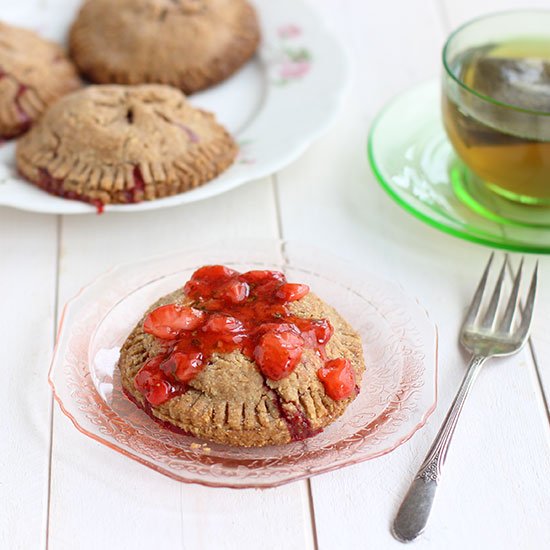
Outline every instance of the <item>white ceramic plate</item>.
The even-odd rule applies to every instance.
[[[215,112],[219,119],[235,136],[241,149],[237,162],[221,176],[196,190],[163,199],[135,204],[106,206],[106,211],[135,212],[194,202],[222,193],[244,183],[270,175],[296,159],[329,125],[334,118],[342,101],[349,78],[348,59],[340,43],[328,30],[312,8],[298,0],[253,0],[261,20],[263,40],[259,55],[229,80],[209,90],[192,96],[193,104]],[[23,180],[17,175],[14,164],[14,142],[8,142],[0,146],[0,204],[31,211],[56,214],[77,214],[96,212],[94,206],[49,195]],[[71,21],[80,4],[81,0],[19,0],[2,7],[1,19],[34,29],[44,36],[59,41],[64,41]]]

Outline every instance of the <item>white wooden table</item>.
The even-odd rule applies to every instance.
[[[298,161],[280,173],[203,203],[144,214],[73,217],[41,216],[0,208],[0,358],[2,373],[0,388],[0,549],[143,549],[160,548],[209,549],[369,549],[402,548],[389,534],[390,523],[463,375],[464,358],[455,342],[460,319],[489,250],[434,231],[403,212],[379,189],[368,167],[365,152],[366,133],[374,115],[392,95],[439,72],[440,51],[448,31],[463,21],[484,12],[534,5],[549,7],[546,0],[312,0],[347,43],[355,62],[355,80],[347,104],[334,127]],[[318,244],[396,281],[421,300],[440,327],[439,406],[426,427],[393,453],[366,463],[273,490],[222,490],[179,484],[132,461],[81,435],[53,402],[46,379],[60,307],[86,283],[112,265],[215,238],[219,235],[282,237]],[[458,428],[429,528],[416,547],[434,549],[550,549],[550,464],[548,399],[550,394],[550,258],[541,258],[543,273],[531,347],[515,357],[484,369]]]

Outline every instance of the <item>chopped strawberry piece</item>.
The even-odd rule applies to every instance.
[[[171,386],[167,381],[163,380],[159,380],[155,385],[149,388],[145,394],[147,399],[151,405],[156,406],[160,405],[167,401],[170,397],[172,390]]]
[[[225,284],[221,288],[219,292],[219,296],[225,300],[233,304],[237,304],[241,303],[245,301],[249,295],[250,291],[250,287],[246,282],[240,281],[236,279],[231,279]]]
[[[262,336],[254,351],[254,358],[260,369],[264,375],[273,380],[280,380],[290,374],[297,366],[301,358],[304,344],[303,340],[299,335],[292,331],[284,331],[280,332],[268,332]]]
[[[212,299],[205,301],[201,304],[205,309],[206,310],[210,312],[215,312],[223,310],[225,307],[225,303],[223,300],[219,299]]]
[[[181,382],[188,382],[196,376],[204,367],[204,358],[202,352],[189,352],[189,353],[174,351],[162,364],[160,368],[165,373],[174,377]]]
[[[334,333],[334,328],[328,320],[324,319],[312,321],[312,325],[314,326],[314,332],[316,336],[317,342],[320,345],[325,345],[330,339]]]
[[[168,382],[163,378],[162,373],[157,369],[162,361],[163,357],[156,357],[147,361],[137,374],[134,380],[135,386],[145,397],[149,403],[155,406],[163,403],[169,399],[172,392],[172,388]]]
[[[323,385],[328,396],[334,400],[339,400],[347,398],[351,396],[355,389],[356,383],[354,371],[349,360],[341,358],[327,361],[324,366],[318,370],[317,374]]]
[[[184,286],[184,290],[187,295],[191,297],[195,297],[199,296],[206,297],[210,297],[212,291],[208,292],[210,286],[205,283],[200,281],[196,281],[191,279],[192,280],[188,280]],[[209,296],[205,296],[206,293]]]
[[[222,335],[230,335],[242,332],[243,328],[242,322],[235,318],[227,315],[214,313],[209,318],[202,330],[206,332],[214,333]]]
[[[296,325],[289,323],[265,323],[259,326],[256,331],[257,334],[264,334],[270,332],[293,332],[296,334],[300,334],[300,331]]]
[[[192,276],[192,280],[197,281],[214,282],[232,278],[233,277],[238,275],[238,272],[231,269],[225,266],[221,265],[213,265],[209,266],[205,266],[195,271]]]
[[[276,297],[286,302],[291,302],[299,300],[306,296],[310,290],[309,286],[302,284],[286,283],[279,287],[276,293]]]
[[[157,337],[163,339],[174,339],[183,331],[191,331],[197,329],[203,322],[205,315],[202,311],[189,307],[180,306],[176,304],[169,304],[158,308],[154,310],[145,318],[143,326],[144,331]]]
[[[148,370],[152,372],[156,370],[159,367],[163,360],[163,356],[157,356],[148,360],[143,366],[140,371]]]
[[[193,298],[204,300],[211,298],[218,286],[238,275],[238,272],[221,265],[212,265],[203,267],[195,271],[189,281],[185,284],[184,289],[187,295]]]
[[[219,333],[227,333],[238,332],[242,330],[243,326],[241,322],[233,317],[226,315],[216,313],[212,314],[203,328],[204,331]]]
[[[278,282],[282,284],[286,281],[286,279],[283,273],[277,271],[263,270],[253,270],[242,274],[239,278],[244,281],[248,283],[256,285],[274,281]]]
[[[304,320],[299,323],[299,327],[302,332],[302,334],[308,343],[309,347],[323,346],[327,344],[334,332],[334,330],[330,322],[325,319],[315,319],[311,320]]]

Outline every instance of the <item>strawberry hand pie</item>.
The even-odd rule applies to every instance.
[[[146,83],[170,84],[189,94],[212,86],[228,78],[255,54],[260,40],[260,31],[257,16],[251,4],[245,0],[86,0],[71,29],[69,42],[72,56],[82,73],[95,83],[139,84]]]
[[[210,441],[245,447],[284,444],[314,436],[340,416],[358,393],[365,368],[360,337],[335,310],[311,293],[307,285],[289,283],[281,272],[273,271],[252,271],[241,273],[220,265],[199,268],[184,287],[166,296],[153,305],[130,334],[123,346],[118,364],[125,393],[138,406],[165,426]]]
[[[16,154],[18,169],[23,176],[47,192],[66,198],[93,203],[100,211],[105,204],[123,204],[158,199],[191,190],[211,180],[227,169],[235,160],[239,148],[234,140],[213,114],[193,107],[181,91],[168,86],[156,85],[128,86],[107,85],[89,87],[66,96],[53,105],[31,130],[18,141]]]
[[[62,48],[56,44],[43,39],[33,32],[25,29],[19,28],[0,22],[0,138],[12,138],[27,131],[35,120],[41,116],[48,106],[67,93],[79,88],[81,84],[75,68],[67,58]]]

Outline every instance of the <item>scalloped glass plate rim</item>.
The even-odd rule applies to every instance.
[[[328,465],[316,468],[311,468],[295,474],[290,477],[267,483],[256,481],[249,483],[232,484],[226,481],[211,481],[185,477],[185,474],[177,474],[144,458],[131,450],[127,450],[115,443],[111,442],[83,427],[73,413],[65,405],[56,388],[56,383],[54,379],[56,360],[63,334],[68,328],[66,324],[67,315],[71,307],[88,291],[101,281],[113,275],[120,270],[126,269],[141,263],[164,259],[179,253],[192,254],[194,250],[198,252],[204,250],[204,245],[191,249],[184,249],[144,259],[137,262],[126,262],[115,265],[97,277],[85,286],[65,304],[60,318],[53,355],[48,374],[48,381],[55,399],[64,415],[68,417],[77,430],[83,434],[119,453],[179,482],[194,483],[209,487],[222,487],[238,489],[255,488],[269,488],[281,486],[287,483],[306,479],[312,476],[333,471],[347,465],[351,465],[382,456],[391,452],[406,442],[419,430],[424,426],[436,407],[438,396],[437,380],[438,376],[438,328],[430,318],[429,314],[417,299],[408,298],[422,311],[433,330],[434,359],[433,374],[433,400],[420,417],[413,428],[405,435],[396,439],[392,445],[364,457],[354,460],[345,459],[333,461]],[[372,279],[388,284],[407,296],[401,286],[382,279],[376,275],[372,274]],[[380,416],[372,420],[370,424],[376,423]],[[349,265],[353,263],[342,260]],[[281,243],[289,241],[277,241]]]

